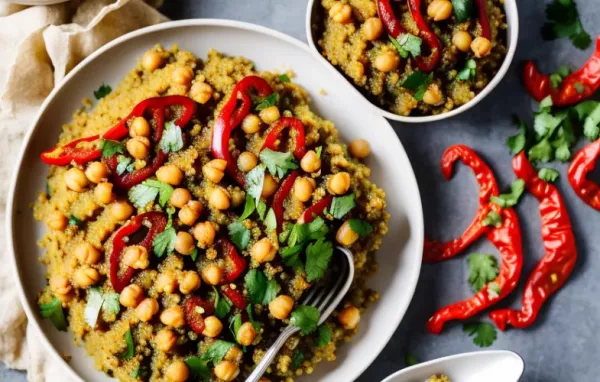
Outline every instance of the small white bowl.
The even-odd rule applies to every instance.
[[[437,121],[457,115],[473,107],[489,94],[498,84],[502,79],[510,66],[514,56],[518,40],[519,26],[518,14],[516,0],[505,0],[504,4],[508,27],[507,32],[507,53],[500,68],[494,77],[486,87],[470,101],[463,105],[446,113],[436,115],[424,116],[402,116],[388,111],[374,104],[361,93],[351,81],[355,94],[361,98],[366,104],[375,109],[377,113],[389,119],[402,122],[413,123],[421,123]],[[337,75],[347,81],[349,80],[322,55],[316,44],[317,39],[313,35],[312,25],[317,16],[316,15],[321,0],[309,0],[308,4],[305,24],[308,44],[313,52]]]

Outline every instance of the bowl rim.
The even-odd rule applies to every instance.
[[[505,75],[513,61],[518,42],[519,28],[519,18],[516,0],[505,0],[504,3],[508,26],[508,31],[507,35],[508,47],[507,53],[501,66],[496,74],[483,90],[468,102],[455,109],[448,112],[436,115],[422,116],[402,116],[386,110],[376,105],[364,96],[351,81],[344,77],[344,75],[322,55],[316,45],[312,35],[312,21],[313,9],[321,0],[309,0],[305,20],[306,38],[311,51],[334,72],[345,81],[351,84],[355,94],[366,104],[379,115],[392,120],[409,123],[424,123],[442,120],[458,115],[472,108],[487,96],[498,85]]]
[[[121,36],[105,44],[76,65],[52,91],[45,99],[39,108],[28,127],[21,146],[10,182],[10,186],[6,206],[6,227],[5,231],[9,253],[9,261],[14,281],[16,282],[18,297],[28,319],[43,346],[51,355],[58,364],[62,366],[73,380],[84,382],[83,378],[63,359],[45,334],[39,323],[39,318],[26,296],[24,287],[20,275],[20,269],[17,263],[13,237],[13,222],[15,195],[19,174],[27,149],[30,144],[32,135],[37,129],[40,119],[58,92],[89,63],[112,48],[124,42],[146,34],[168,29],[174,29],[192,26],[202,26],[225,27],[256,32],[281,40],[305,51],[314,56],[308,45],[297,39],[281,32],[262,26],[246,22],[232,20],[208,18],[209,19],[189,19],[164,22],[136,30]],[[414,296],[421,270],[421,262],[417,262],[412,279],[408,280],[405,289],[411,293],[405,304],[398,306],[398,314],[394,319],[386,338],[379,342],[379,347],[370,349],[372,355],[370,361],[360,367],[355,368],[357,378],[372,364],[390,340],[404,317]],[[400,140],[395,133],[398,143],[403,150],[403,157],[409,166],[410,174],[415,180],[415,200],[419,205],[415,222],[415,232],[410,232],[415,241],[418,253],[422,253],[424,244],[424,221],[421,196],[415,174],[409,159]],[[392,126],[384,119],[388,127],[393,131]]]

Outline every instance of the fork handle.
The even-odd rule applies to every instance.
[[[259,363],[250,375],[245,382],[258,382],[278,353],[281,348],[289,338],[291,336],[295,333],[299,331],[299,328],[294,326],[288,326],[281,334],[267,351]]]

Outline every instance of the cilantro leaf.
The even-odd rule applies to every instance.
[[[263,110],[269,107],[277,105],[279,101],[280,97],[278,92],[273,92],[273,93],[266,97],[258,100],[257,105],[256,103],[255,109],[258,111]]]
[[[200,358],[209,362],[211,362],[215,365],[219,363],[230,349],[236,345],[234,343],[222,340],[216,340],[205,353],[202,354]]]
[[[295,308],[291,314],[290,323],[295,326],[299,327],[303,335],[307,335],[316,329],[320,316],[319,310],[311,306],[301,305]]]
[[[464,68],[460,71],[458,73],[456,77],[457,79],[461,80],[466,81],[472,78],[475,78],[476,74],[476,69],[477,65],[475,60],[474,59],[470,59],[466,61]]]
[[[176,238],[177,236],[175,229],[173,227],[169,227],[155,237],[152,244],[153,251],[159,258],[166,254],[170,254],[174,251]]]
[[[231,240],[240,250],[244,250],[248,245],[251,235],[250,231],[246,228],[244,224],[240,222],[235,222],[228,225],[228,233]]]
[[[480,347],[488,347],[492,345],[497,338],[497,334],[496,330],[492,324],[488,323],[481,323],[476,322],[472,323],[465,323],[462,330],[470,336],[475,335],[473,339],[474,344]]]
[[[173,121],[169,121],[165,124],[163,134],[159,143],[159,147],[166,153],[180,151],[183,147],[183,143],[182,132],[181,128],[176,125]]]
[[[600,128],[598,125],[600,122],[600,102],[587,116],[584,121],[583,133],[586,138],[591,141],[595,141],[600,134]]]
[[[195,380],[205,381],[209,381],[211,377],[211,371],[208,365],[208,361],[203,359],[200,357],[189,357],[184,361],[190,370],[192,379]]]
[[[169,184],[156,180],[149,179],[131,188],[128,194],[129,199],[135,207],[142,208],[154,200],[158,195],[159,199],[159,204],[164,207],[169,199],[174,189]]]
[[[265,171],[265,165],[259,165],[246,174],[246,189],[247,193],[253,197],[256,201],[258,207],[264,183]]]
[[[253,304],[261,304],[265,305],[270,303],[277,295],[281,289],[278,283],[274,280],[269,280],[262,271],[256,269],[252,269],[245,275],[245,285],[248,292],[248,299]]]
[[[506,143],[510,150],[511,155],[515,155],[521,152],[525,148],[527,141],[527,135],[526,137],[527,127],[525,122],[515,115],[513,119],[518,126],[520,132],[517,134],[512,136],[507,139]]]
[[[428,81],[428,75],[420,70],[416,70],[410,74],[401,84],[397,84],[400,86],[410,90],[416,90]]]
[[[239,330],[243,323],[242,322],[242,318],[240,313],[239,313],[230,318],[230,328],[232,332],[234,338],[236,338]]]
[[[297,169],[298,165],[295,163],[293,155],[291,152],[280,152],[271,150],[267,148],[261,151],[260,155],[260,159],[262,163],[266,166],[269,172],[274,176],[276,176],[281,179],[286,173],[289,170]]]
[[[546,11],[546,15],[549,21],[542,28],[542,35],[545,40],[552,40],[561,37],[568,37],[572,42],[574,46],[580,49],[586,49],[591,43],[591,38],[588,33],[584,30],[580,20],[575,2],[571,0],[555,0],[547,5]]]
[[[242,214],[238,219],[240,222],[246,219],[254,212],[256,207],[255,202],[251,195],[247,194],[246,193],[246,197],[244,209]]]
[[[232,305],[227,299],[222,296],[221,295],[217,289],[213,286],[213,290],[215,295],[215,304],[214,302],[215,310],[215,314],[218,318],[222,319],[226,317],[230,310]]]
[[[127,347],[125,351],[117,354],[117,357],[121,359],[126,360],[130,359],[134,356],[135,352],[133,337],[132,335],[131,328],[129,328],[125,334],[125,340]]]
[[[39,304],[40,314],[43,318],[48,318],[56,328],[60,331],[67,331],[67,324],[61,302],[58,298],[54,297],[49,303]]]
[[[79,219],[72,215],[71,215],[68,220],[68,225],[71,226],[78,226],[82,221]]]
[[[473,0],[450,0],[453,6],[453,10],[456,17],[459,22],[463,22],[469,19],[473,13],[474,7]]]
[[[110,85],[107,85],[103,83],[98,89],[93,92],[94,96],[97,99],[95,100],[99,100],[103,98],[112,92],[112,89]]]
[[[302,261],[299,256],[304,248],[304,244],[299,244],[294,246],[283,249],[280,253],[285,265],[289,266],[296,270],[303,269],[303,265]]]
[[[257,333],[260,329],[262,324],[254,319],[253,306],[250,304],[249,303],[246,309],[246,310],[248,314],[249,321],[252,325]]]
[[[486,217],[483,220],[481,224],[484,226],[493,226],[497,228],[499,228],[502,224],[502,220],[501,215],[494,211],[490,211]]]
[[[516,179],[511,185],[511,192],[497,196],[493,196],[490,198],[491,202],[500,206],[504,208],[513,206],[517,204],[520,198],[524,191],[525,187],[525,181],[522,179]]]
[[[96,287],[91,287],[88,292],[87,301],[84,311],[84,319],[87,324],[93,329],[95,328],[97,320],[99,314],[104,300],[101,292],[100,288]]]
[[[496,259],[493,255],[478,253],[468,256],[469,274],[468,281],[474,291],[477,292],[481,290],[487,283],[494,280],[497,276],[499,272],[499,267]]]
[[[304,359],[304,355],[300,350],[296,349],[293,355],[290,366],[292,370],[300,367],[302,362]]]
[[[315,152],[318,158],[321,159],[322,152],[323,148],[322,146],[318,146],[315,150]]]
[[[283,73],[278,76],[279,81],[286,83],[290,83],[291,81],[290,77],[287,74]]]
[[[550,143],[547,138],[544,138],[535,145],[530,148],[528,152],[529,159],[533,161],[542,162],[548,162],[552,159],[553,153],[553,149]]]
[[[373,230],[373,226],[372,228],[371,224],[364,220],[360,219],[350,219],[349,222],[350,228],[361,237],[365,237],[369,235]]]
[[[550,168],[540,168],[538,172],[538,177],[542,180],[546,182],[553,182],[557,180],[560,174],[557,170]]]
[[[273,231],[277,229],[277,222],[275,214],[273,209],[271,208],[270,208],[264,220],[264,223],[267,231]]]
[[[99,145],[99,147],[102,153],[102,157],[106,158],[110,158],[118,153],[124,153],[125,149],[122,143],[113,140],[101,139]]]
[[[404,33],[399,35],[395,38],[391,36],[388,36],[392,44],[402,58],[408,58],[409,54],[415,57],[420,55],[421,51],[422,39],[416,36],[409,33]]]
[[[265,202],[263,201],[259,201],[256,205],[256,209],[260,219],[263,220],[264,220],[267,207]]]
[[[127,172],[131,172],[135,169],[132,163],[132,159],[123,155],[119,155],[117,158],[117,162],[118,164],[116,170],[116,171],[118,175],[122,175]]]
[[[110,313],[118,314],[120,311],[121,306],[120,303],[119,298],[119,294],[115,293],[106,293],[108,294],[104,294],[103,299],[102,309]]]
[[[329,213],[336,219],[341,219],[350,211],[356,206],[354,194],[344,195],[346,196],[337,197],[337,196],[332,199],[331,205],[329,209]]]
[[[305,270],[307,277],[307,281],[311,282],[320,278],[323,276],[329,264],[333,251],[332,243],[321,238],[314,243],[309,244],[306,251],[306,261]]]
[[[322,325],[318,327],[316,346],[320,348],[325,346],[331,342],[332,333],[330,328],[326,325]]]

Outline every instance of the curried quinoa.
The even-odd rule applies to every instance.
[[[42,159],[51,164],[46,191],[41,192],[33,207],[34,216],[49,227],[39,244],[47,253],[40,259],[47,267],[48,286],[39,293],[40,312],[62,330],[70,330],[77,345],[83,346],[94,359],[96,368],[121,381],[243,380],[290,321],[303,331],[289,339],[266,373],[264,381],[293,381],[295,377],[312,373],[319,362],[335,360],[336,347],[357,332],[361,313],[380,296],[365,286],[366,279],[378,269],[373,257],[388,229],[385,192],[369,181],[370,169],[360,162],[370,153],[367,141],[340,142],[334,124],[311,111],[308,93],[290,80],[292,73],[257,72],[252,62],[242,57],[227,57],[211,49],[205,62],[175,46],[167,50],[158,45],[146,53],[115,89],[94,104],[88,99],[63,128],[57,147],[43,153]],[[335,245],[344,245],[353,251],[356,271],[352,287],[338,308],[319,329],[312,310],[297,304],[306,290],[332,270],[327,266]],[[235,118],[225,110],[233,93],[240,110],[244,101],[239,85],[250,79],[273,90],[268,96],[247,93],[251,108],[224,145],[229,156],[216,155],[213,136],[222,124]],[[303,150],[299,150],[298,133],[282,133],[265,149],[266,143],[283,120],[293,124],[297,118],[304,130]],[[68,142],[98,134],[102,136],[68,148]],[[126,132],[116,139],[108,130],[114,126]],[[140,104],[150,104],[141,114],[134,115]],[[281,191],[289,178],[294,186],[286,192]],[[329,200],[325,208],[311,208]],[[167,154],[162,162],[158,160],[162,151]],[[279,199],[282,214],[276,212]],[[66,156],[68,163],[58,164]]]

